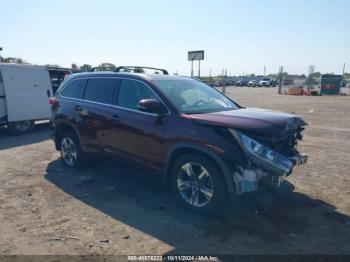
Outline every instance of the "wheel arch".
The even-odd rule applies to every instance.
[[[57,123],[55,129],[55,146],[56,150],[60,150],[60,136],[65,132],[70,131],[74,133],[78,139],[79,142],[79,134],[75,127],[72,125],[65,122],[59,122],[61,123]]]
[[[165,168],[165,172],[164,176],[166,183],[169,183],[171,174],[171,169],[176,159],[183,154],[190,153],[197,153],[205,155],[210,158],[216,163],[223,175],[225,181],[227,192],[230,193],[234,192],[234,186],[232,176],[232,174],[230,174],[230,170],[223,160],[211,150],[207,148],[201,146],[188,143],[178,143],[172,146],[167,155],[166,160]]]

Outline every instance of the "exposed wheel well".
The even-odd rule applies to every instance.
[[[167,184],[171,180],[170,175],[171,177],[171,170],[177,158],[184,154],[193,153],[200,154],[210,158],[218,167],[219,169],[222,173],[226,186],[226,187],[229,192],[232,192],[232,181],[233,180],[228,177],[229,176],[227,168],[223,166],[223,162],[219,164],[218,159],[217,159],[210,154],[203,151],[195,148],[181,147],[182,148],[175,149],[171,154],[167,161],[165,177]]]
[[[56,126],[55,135],[55,146],[57,150],[60,150],[60,143],[61,135],[65,133],[64,132],[70,131],[76,134],[76,130],[70,125],[65,123],[61,123]]]

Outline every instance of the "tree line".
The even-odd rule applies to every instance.
[[[0,57],[0,62],[5,63],[25,64],[31,65],[30,64],[32,63],[30,63],[25,60],[21,58],[13,57]],[[88,64],[84,64],[80,66],[79,67],[76,63],[72,63],[71,66],[72,69],[82,71],[91,71],[93,68],[93,66]],[[116,66],[112,63],[108,62],[104,62],[97,66],[98,69],[101,70],[112,70],[116,68]],[[44,66],[49,66],[60,67],[59,65],[53,64],[47,64]]]
[[[23,59],[15,57],[0,57],[2,63],[7,63],[26,64],[31,64]],[[87,72],[90,71],[94,68],[92,65],[88,64],[84,64],[80,66],[79,67],[76,63],[72,63],[70,67],[74,70],[83,71]],[[102,63],[96,67],[99,71],[111,71],[117,67],[112,63],[108,62],[103,62],[105,63]],[[321,77],[321,73],[319,72],[315,72],[307,76],[305,74],[297,75],[293,75],[296,77],[300,79],[306,79],[309,77],[313,79],[317,79]],[[344,73],[343,78],[344,79],[350,79],[350,73]],[[285,79],[291,75],[284,71],[282,77]],[[278,74],[271,74],[267,76],[278,79]],[[246,76],[253,78],[257,76],[254,74],[250,74]],[[46,66],[50,66],[61,67],[58,65],[51,65],[47,64]],[[330,73],[328,74],[332,74],[334,73]]]

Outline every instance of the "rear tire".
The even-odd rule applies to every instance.
[[[26,120],[22,121],[9,122],[7,125],[7,126],[10,132],[15,135],[21,135],[29,133],[33,131],[35,126],[35,124],[33,120]]]
[[[183,206],[191,211],[202,214],[211,215],[218,215],[226,202],[227,196],[226,185],[224,181],[222,173],[215,162],[209,157],[205,155],[196,153],[189,153],[178,158],[174,163],[171,174],[171,187],[177,201],[183,205]]]
[[[81,149],[79,140],[73,131],[67,131],[60,135],[60,137],[59,142],[61,155],[61,159],[64,165],[70,168],[81,168],[85,166],[86,164],[86,159],[85,155]]]

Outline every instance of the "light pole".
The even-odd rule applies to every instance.
[[[2,61],[1,55],[0,54],[0,64]],[[2,49],[4,48],[0,47],[0,51],[4,50]]]
[[[283,78],[282,80],[283,75],[283,71],[284,67],[282,66],[280,66],[279,69],[279,83],[278,94],[281,94],[282,92],[282,82]]]

